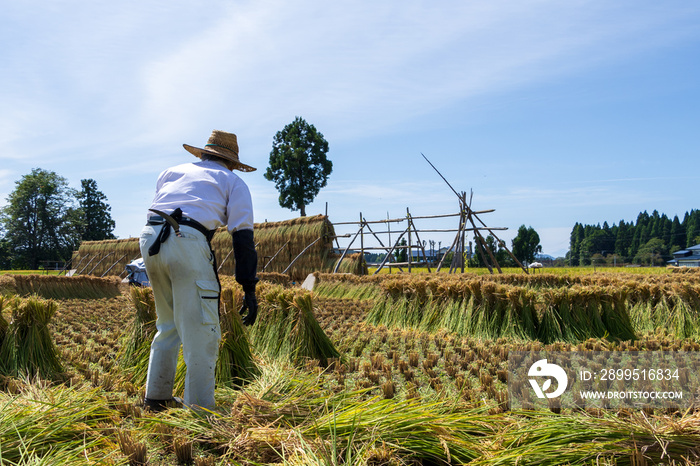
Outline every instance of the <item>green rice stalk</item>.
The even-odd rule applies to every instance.
[[[116,450],[113,443],[101,434],[101,426],[115,417],[116,413],[108,408],[106,400],[98,394],[98,390],[84,389],[78,390],[61,386],[52,387],[48,386],[37,390],[30,389],[17,395],[10,395],[0,392],[0,431],[2,435],[0,446],[1,464],[71,464],[80,465],[109,463],[111,458],[115,457]]]
[[[442,302],[430,296],[422,304],[418,303],[414,303],[414,312],[419,315],[421,319],[417,327],[426,332],[435,332],[444,327],[444,306]]]
[[[637,337],[628,312],[626,306],[626,295],[623,290],[619,290],[607,287],[605,293],[601,295],[601,317],[604,327],[608,333],[610,339],[623,340],[635,340]]]
[[[4,318],[3,311],[10,299],[0,294],[0,375],[8,375],[14,370],[14,365],[9,362],[13,357],[14,350],[9,347],[10,343],[5,344],[6,338],[9,331],[9,322]]]
[[[397,452],[402,458],[421,464],[465,464],[479,457],[478,437],[496,430],[499,422],[481,411],[453,412],[445,403],[426,403],[411,399],[384,399],[375,398],[365,401],[354,401],[343,406],[339,406],[316,420],[304,433],[307,437],[316,436],[322,438],[333,436],[337,438],[352,438],[354,442],[382,444]]]
[[[632,325],[636,333],[641,334],[652,332],[656,329],[656,320],[654,317],[654,309],[649,303],[643,302],[634,303],[628,300],[627,307]]]
[[[531,301],[532,295],[525,288],[509,287],[505,292],[507,300],[502,328],[498,336],[522,341],[536,339],[537,327],[537,318],[533,302]]]
[[[450,330],[459,335],[466,335],[467,333],[465,322],[468,322],[466,304],[468,303],[468,299],[456,300],[451,299],[443,302],[442,309],[443,314],[442,319],[442,327]]]
[[[0,347],[1,347],[6,335],[9,326],[9,322],[4,318],[3,311],[5,307],[5,303],[8,298],[0,294]]]
[[[491,446],[492,451],[472,463],[478,465],[522,464],[527,465],[594,464],[686,464],[687,459],[700,456],[697,440],[697,416],[692,414],[676,420],[650,419],[641,412],[626,418],[607,411],[596,417],[583,413],[562,415],[545,412],[508,414],[506,418],[509,422],[508,427],[499,433],[497,442]]]
[[[568,311],[568,307],[563,309],[562,306],[558,305],[561,301],[562,290],[547,290],[543,292],[544,298],[544,305],[542,314],[539,320],[539,325],[537,331],[537,339],[542,342],[547,344],[557,341],[565,341],[569,338],[566,337],[567,333],[565,325],[560,312],[562,310]]]
[[[687,302],[682,299],[678,296],[663,299],[664,306],[667,310],[668,317],[666,323],[666,328],[670,330],[675,337],[683,339],[693,337],[697,335],[698,325],[697,320],[693,318],[695,311],[689,306]]]
[[[319,280],[314,288],[314,296],[329,298],[343,299],[364,300],[370,300],[378,298],[381,290],[373,283],[356,284],[338,281]]]
[[[289,300],[280,287],[273,287],[266,291],[259,290],[259,309],[258,320],[250,330],[250,338],[258,352],[265,354],[272,358],[276,358],[288,354],[291,350],[291,345],[288,336],[291,331],[291,319],[289,315]]]

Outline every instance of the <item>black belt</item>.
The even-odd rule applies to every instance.
[[[161,245],[166,241],[169,236],[171,228],[170,223],[166,222],[164,218],[160,216],[151,216],[147,223],[151,225],[163,225],[155,241],[149,248],[149,257],[159,253]],[[211,250],[211,240],[214,236],[215,230],[209,230],[197,221],[183,216],[180,208],[176,208],[171,215],[173,219],[180,225],[190,226],[196,229],[204,235],[207,240],[208,244]]]
[[[179,225],[189,226],[194,228],[203,234],[206,238],[209,243],[215,234],[216,230],[209,230],[203,225],[197,221],[188,217],[181,217],[178,221]],[[150,225],[161,225],[166,223],[165,219],[160,216],[156,215],[149,218],[147,224]]]

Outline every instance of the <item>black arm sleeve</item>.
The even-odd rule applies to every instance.
[[[233,249],[235,262],[235,277],[237,282],[242,285],[244,292],[255,291],[255,287],[257,282],[256,274],[257,264],[257,254],[255,248],[253,230],[238,230],[232,234]]]

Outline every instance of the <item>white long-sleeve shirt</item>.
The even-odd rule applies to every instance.
[[[197,221],[210,230],[226,225],[229,232],[247,229],[252,230],[254,224],[252,202],[249,188],[241,178],[220,163],[212,160],[206,160],[174,166],[161,173],[157,181],[155,197],[150,208],[170,213],[178,207],[182,209],[183,215]],[[155,214],[149,213],[149,217]]]

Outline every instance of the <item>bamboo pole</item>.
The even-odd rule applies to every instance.
[[[463,272],[463,258],[464,240],[466,224],[466,211],[465,213],[463,198],[458,195],[458,198],[460,202],[460,211],[461,213],[459,227],[459,231],[455,237],[453,258],[450,264],[450,268],[448,272],[450,274],[456,271],[457,265],[461,265],[461,269]]]
[[[405,230],[399,237],[396,241],[396,242],[387,255],[375,272],[372,274],[375,275],[382,269],[386,262],[398,245],[398,243],[401,239],[403,236],[408,230]]]
[[[88,273],[88,275],[91,275],[92,273],[99,265],[101,263],[108,257],[113,254],[114,254],[114,252],[110,252],[107,254],[101,259],[95,265]]]
[[[341,263],[348,251],[350,247],[354,242],[363,229],[364,227],[365,226],[361,226],[360,228],[346,248],[337,262],[335,267],[333,273],[337,273],[337,271]]]
[[[411,265],[412,259],[412,243],[411,226],[410,222],[407,222],[408,235],[408,247],[407,251],[408,269],[409,274],[411,273],[412,263]],[[408,208],[407,209],[407,217],[405,218],[409,219],[410,218],[410,214]]]
[[[457,234],[451,245],[449,249],[446,250],[445,254],[443,254],[436,270],[436,273],[438,273],[442,267],[444,261],[447,255],[454,247],[457,240],[459,236],[459,234]]]
[[[320,240],[324,238],[321,236],[315,240],[310,244],[303,250],[292,260],[288,266],[288,267],[281,273],[286,274],[288,271],[299,258],[310,248]]]
[[[88,254],[84,256],[80,256],[80,259],[75,267],[76,273],[77,271],[77,269],[82,265],[83,261],[89,258],[91,254],[88,253]]]
[[[217,269],[217,273],[220,271],[224,264],[233,252],[233,247],[227,254],[220,264],[219,265]]]
[[[285,246],[286,247],[291,240],[290,238],[285,244],[280,247],[277,251],[270,259],[265,265],[262,269],[262,272],[264,272],[269,265],[277,256],[282,250]]]
[[[90,261],[85,265],[86,266],[74,275],[80,275],[92,262],[97,256],[97,254],[95,254],[95,255]]]
[[[371,228],[369,224],[365,223],[368,229],[379,243],[382,247],[368,247],[365,249],[374,250],[384,250],[388,252],[389,248],[386,247],[381,240],[377,235]],[[399,268],[403,273],[403,269],[400,267]],[[390,259],[389,263],[392,264]],[[391,268],[391,265],[389,265],[389,268]],[[390,235],[389,237],[389,242],[390,240]]]
[[[463,227],[463,217],[461,214],[457,231],[457,233],[451,245],[443,255],[438,265],[436,272],[437,274],[443,266],[443,263],[449,252],[454,249],[458,241],[461,236],[461,234]],[[448,272],[448,273],[452,273],[452,263]]]
[[[491,259],[493,264],[497,269],[499,273],[503,273],[498,262],[490,248],[488,248],[486,243],[482,236],[479,233],[479,236],[484,246],[484,248],[488,254]]]
[[[457,213],[452,214],[444,214],[424,216],[418,216],[412,217],[418,220],[423,219],[446,218],[453,217],[457,217],[461,214]],[[386,220],[366,221],[365,223],[375,224],[382,223],[400,223],[406,220],[402,218],[391,219],[387,218]],[[333,225],[348,225],[357,224],[357,222],[351,221],[347,222],[334,222]],[[474,212],[480,214],[490,213],[495,211],[495,209],[490,209]]]
[[[68,268],[72,262],[72,256],[64,265],[64,266],[58,274],[59,276],[67,272]]]
[[[387,223],[388,232],[388,242],[391,246],[392,243],[391,238],[391,229]],[[391,258],[390,256],[391,252],[387,252],[387,256],[389,256],[389,265],[388,267],[390,275],[392,272]],[[387,221],[388,223],[389,217],[389,213],[387,210]],[[399,269],[402,273],[403,271],[399,266]]]
[[[408,212],[408,208],[407,210],[409,223],[412,225],[416,235],[416,239],[418,240],[418,244],[423,254],[423,257],[427,267],[428,271],[428,273],[431,273],[431,270],[427,256],[425,252],[425,249],[422,243],[418,234],[418,229],[416,228],[412,218]]]
[[[360,232],[360,244],[361,254],[360,259],[362,265],[364,262],[364,226],[362,213],[360,211],[360,223],[361,227]],[[365,271],[366,267],[362,266],[361,270]]]
[[[485,245],[484,243],[483,245],[483,238],[479,237],[476,237],[476,242],[478,246],[478,251],[482,259],[482,260],[489,270],[490,273],[493,274],[493,270],[484,253],[484,249],[487,249]]]
[[[124,254],[105,271],[101,276],[101,278],[103,277],[115,266],[123,259],[128,255],[126,254]]]

